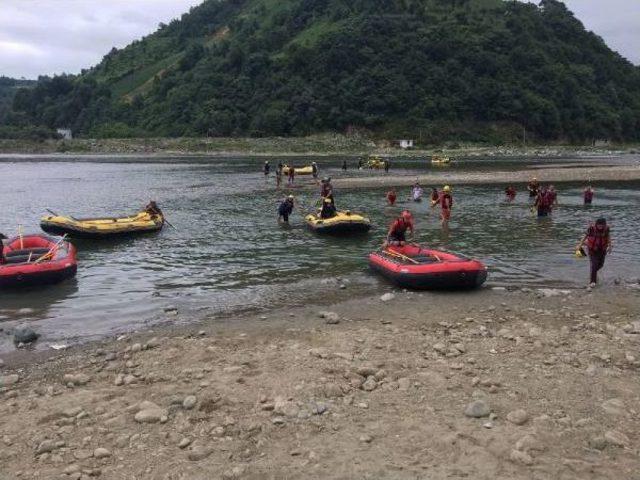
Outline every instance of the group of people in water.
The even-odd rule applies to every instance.
[[[434,208],[440,205],[440,214],[441,224],[445,227],[447,226],[451,218],[451,212],[454,205],[451,186],[445,185],[441,191],[434,187],[431,191],[430,198],[431,207]],[[410,201],[421,202],[424,191],[419,182],[416,181],[412,188],[411,192]],[[398,197],[396,191],[393,187],[386,195],[387,203],[391,206],[395,205]]]
[[[296,167],[285,165],[280,161],[276,167],[275,173],[276,185],[279,189],[282,183],[283,177],[285,174],[287,178],[287,185],[291,186],[295,184]],[[317,162],[312,162],[311,167],[311,173],[313,178],[317,180],[319,172]],[[265,178],[268,178],[271,172],[271,166],[269,161],[265,161],[263,167],[263,171]]]
[[[320,182],[320,194],[318,218],[323,219],[327,219],[335,217],[337,214],[337,209],[335,203],[334,192],[330,177],[324,177]],[[278,222],[287,224],[295,206],[295,198],[293,195],[289,195],[283,200],[282,200],[278,208]]]

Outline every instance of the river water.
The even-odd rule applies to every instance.
[[[366,254],[379,246],[390,221],[405,207],[413,211],[417,221],[418,239],[433,247],[461,252],[484,261],[490,268],[489,285],[579,287],[587,282],[588,261],[573,259],[573,247],[590,220],[602,215],[609,219],[616,244],[615,253],[608,259],[603,281],[634,280],[640,275],[640,237],[640,183],[628,182],[595,184],[596,198],[592,208],[582,206],[582,184],[558,184],[560,206],[549,219],[539,220],[531,213],[523,185],[513,205],[503,202],[504,185],[454,186],[455,209],[449,231],[442,231],[436,211],[430,209],[427,202],[385,206],[383,189],[343,190],[336,192],[338,206],[369,214],[374,226],[369,236],[346,239],[317,237],[305,228],[300,214],[293,215],[291,229],[276,225],[276,207],[283,193],[275,191],[273,178],[267,181],[260,172],[262,158],[85,158],[7,157],[0,159],[1,191],[0,231],[12,237],[21,223],[25,232],[39,232],[39,219],[48,209],[77,217],[110,216],[134,212],[152,198],[157,200],[177,230],[166,228],[159,234],[119,241],[77,242],[79,267],[77,279],[45,289],[10,293],[0,291],[0,328],[27,322],[44,335],[42,345],[95,338],[161,322],[181,322],[234,312],[342,298],[365,292],[382,292],[390,287],[367,270]],[[533,169],[551,161],[524,159],[507,161],[486,160],[462,161],[451,167],[458,173],[526,166]],[[411,174],[429,169],[422,161],[394,161],[394,173],[408,173],[407,185],[411,184]],[[336,179],[344,174],[339,169],[342,158],[320,159],[321,167]],[[316,202],[316,191],[299,190],[296,194],[305,208]],[[626,157],[621,160],[594,159],[605,166],[611,162],[637,162],[638,158]],[[0,335],[0,350],[9,348],[9,336]],[[377,175],[381,173],[349,170],[346,175]],[[399,190],[401,200],[409,196],[409,187]],[[176,307],[177,317],[164,311]],[[298,183],[309,184],[310,180],[300,177]],[[577,160],[565,159],[553,162],[571,163]],[[348,286],[340,291],[340,282]]]

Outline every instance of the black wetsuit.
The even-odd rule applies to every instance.
[[[335,206],[333,203],[328,203],[324,202],[320,214],[320,218],[322,219],[326,219],[333,218],[337,213]]]
[[[289,216],[292,212],[294,207],[294,205],[292,201],[288,199],[285,199],[280,205],[278,211],[279,215],[283,218],[284,222],[288,222]]]

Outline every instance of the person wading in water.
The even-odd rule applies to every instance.
[[[599,271],[603,268],[607,254],[612,252],[613,245],[609,226],[604,218],[599,218],[595,223],[590,225],[583,237],[576,247],[576,255],[582,256],[583,246],[587,246],[590,263],[590,287],[595,287],[597,283],[597,276]]]
[[[451,217],[451,212],[453,204],[453,198],[451,194],[451,186],[446,185],[436,201],[431,205],[434,207],[440,203],[441,209],[441,222],[443,227],[448,226],[449,221]]]

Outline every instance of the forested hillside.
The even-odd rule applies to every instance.
[[[13,125],[68,126],[87,136],[114,137],[141,136],[232,136],[303,135],[316,132],[363,129],[379,135],[422,138],[423,142],[438,142],[446,139],[499,142],[517,138],[525,128],[530,137],[542,141],[566,140],[580,142],[598,138],[632,141],[640,139],[640,69],[610,50],[598,36],[588,32],[560,1],[544,0],[539,4],[495,0],[208,0],[179,19],[123,49],[110,51],[100,64],[80,75],[41,79],[36,87],[17,94],[8,122]]]

